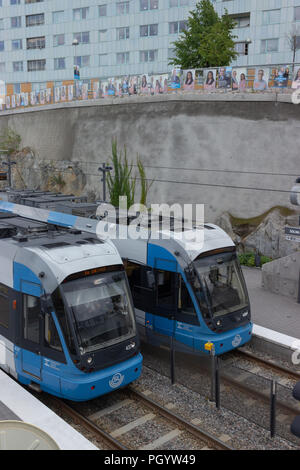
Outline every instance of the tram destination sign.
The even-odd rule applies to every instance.
[[[0,181],[7,181],[7,173],[5,172],[0,172]]]
[[[286,226],[285,228],[285,232],[286,238],[287,240],[296,242],[300,242],[300,227],[290,227]]]

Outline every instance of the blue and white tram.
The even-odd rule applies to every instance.
[[[138,378],[141,372],[142,362],[132,300],[124,267],[120,256],[113,244],[108,241],[103,242],[95,236],[77,230],[61,229],[48,224],[0,212],[0,367],[12,375],[21,383],[57,396],[76,401],[88,400],[110,392],[126,385]]]

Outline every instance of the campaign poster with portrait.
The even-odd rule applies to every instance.
[[[24,106],[28,106],[29,104],[29,94],[30,93],[26,92],[24,94]]]
[[[99,97],[99,91],[100,85],[98,79],[97,81],[93,81],[92,89],[93,95],[93,99],[98,99]]]
[[[40,93],[40,104],[43,105],[45,104],[45,90],[41,90]]]
[[[83,100],[87,100],[88,98],[88,85],[87,83],[83,83],[82,86],[82,98]]]
[[[16,107],[20,107],[21,103],[21,96],[22,95],[18,94],[16,96]]]
[[[138,84],[138,80],[137,76],[130,76],[129,79],[129,86],[128,91],[130,96],[132,96],[137,94]]]
[[[291,87],[294,90],[298,90],[296,89],[300,88],[300,68],[298,68],[295,73],[293,79]]]
[[[102,81],[101,82],[101,90],[102,98],[107,98],[108,96],[108,81],[106,80]]]
[[[166,74],[162,74],[158,75],[154,75],[153,78],[153,87],[154,95],[156,95],[163,94],[168,92],[168,75]]]
[[[45,96],[46,102],[47,104],[51,103],[51,96],[52,92],[51,88],[48,88],[44,91],[46,91]]]
[[[203,89],[207,91],[215,91],[217,87],[216,84],[217,73],[215,69],[209,69],[209,68],[203,70]]]
[[[232,85],[231,82],[232,71],[232,67],[220,67],[217,72],[217,88],[220,89],[230,89]]]
[[[60,91],[61,95],[61,101],[66,101],[66,86],[62,86]]]
[[[115,91],[116,91],[115,89],[114,78],[109,78],[108,81],[108,86],[107,90],[109,98],[110,97],[115,96]]]
[[[239,90],[240,91],[245,91],[247,87],[247,69],[242,67],[233,67],[232,74],[232,90],[235,91]]]
[[[256,68],[255,73],[255,78],[253,84],[253,90],[256,91],[264,91],[268,89],[269,75],[269,69],[267,68]]]
[[[16,106],[16,102],[15,95],[12,95],[11,98],[11,108],[15,108]]]
[[[25,93],[21,93],[20,104],[20,106],[25,106]]]
[[[149,90],[148,83],[150,80],[148,75],[147,74],[143,74],[140,78],[139,83],[139,91],[141,95],[147,95],[149,94]]]
[[[122,92],[122,77],[115,77],[115,96],[120,97],[122,97],[123,93]]]
[[[54,100],[55,102],[59,102],[60,100],[60,87],[55,87],[54,90]]]
[[[269,86],[271,86],[274,88],[287,88],[290,73],[290,69],[289,66],[284,67],[283,65],[282,67],[273,69],[272,74],[269,80]]]
[[[75,95],[76,99],[80,99],[82,96],[82,82],[80,82],[76,81],[75,84]]]
[[[35,91],[31,91],[30,94],[30,105],[32,106],[36,105],[36,95]]]
[[[122,95],[124,96],[128,96],[129,94],[129,76],[125,76],[121,78],[122,90]]]
[[[5,104],[5,100],[6,90],[5,82],[2,80],[0,80],[0,105],[2,105],[2,108]]]
[[[191,70],[184,70],[183,73],[183,90],[186,91],[193,91],[195,88],[195,70],[193,69],[189,69]]]
[[[10,107],[10,96],[6,96],[5,99],[5,103],[6,109],[10,109],[11,105]]]
[[[195,72],[195,84],[194,88],[197,90],[203,89],[204,87],[204,69],[196,69]]]
[[[68,90],[67,88],[68,94],[68,101],[72,101],[73,99],[73,85],[68,85]]]
[[[177,68],[173,68],[171,73],[170,74],[170,80],[169,78],[170,86],[171,90],[176,90],[181,88],[181,81],[182,73],[181,69]]]

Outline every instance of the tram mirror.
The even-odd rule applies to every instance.
[[[150,270],[151,271],[146,271],[147,283],[149,288],[154,288],[155,286],[155,277],[154,272]]]
[[[41,301],[41,310],[43,314],[51,313],[53,309],[53,305],[51,295],[47,294],[43,294],[40,299]]]

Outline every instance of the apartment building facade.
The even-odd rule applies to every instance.
[[[197,0],[4,0],[0,0],[0,79],[15,86],[14,92],[19,94],[21,83],[31,82],[35,88],[46,86],[47,82],[59,84],[73,79],[73,64],[78,65],[82,79],[100,78],[130,74],[152,74],[166,72],[170,69],[168,63],[173,53],[172,43],[186,26],[189,11],[195,7]],[[236,48],[239,54],[233,65],[246,66],[280,64],[290,64],[292,60],[292,52],[289,45],[288,36],[292,31],[296,31],[298,48],[300,45],[300,0],[213,0],[214,7],[220,15],[227,9],[236,22],[235,34]],[[300,62],[300,48],[296,53],[296,62]]]

